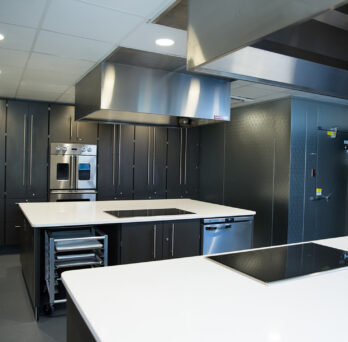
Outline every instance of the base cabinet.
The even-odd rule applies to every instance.
[[[150,261],[199,255],[201,254],[200,229],[200,220],[191,220],[189,221],[150,222],[146,223],[122,224],[120,234],[120,264],[124,264]]]
[[[24,223],[24,217],[17,203],[26,202],[46,202],[48,198],[36,198],[34,199],[30,198],[22,199],[24,198],[17,199],[19,198],[6,198],[5,211],[6,209],[5,228],[5,244],[8,246],[16,245],[20,243],[19,236],[20,230],[23,229]]]

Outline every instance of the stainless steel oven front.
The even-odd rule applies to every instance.
[[[76,191],[81,190],[92,190],[96,191],[97,167],[97,146],[95,145],[60,143],[52,143],[50,147],[50,192],[58,190],[72,190],[76,195]]]

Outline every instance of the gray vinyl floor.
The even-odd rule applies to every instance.
[[[57,310],[52,317],[41,316],[39,322],[35,321],[29,299],[22,276],[18,254],[10,254],[6,255],[0,255],[0,342],[29,342],[33,341],[38,342],[46,341],[49,342],[66,340],[66,319],[64,310]]]

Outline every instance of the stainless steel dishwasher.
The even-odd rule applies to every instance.
[[[203,228],[203,255],[228,252],[252,248],[253,244],[253,236],[254,216],[239,216],[237,217],[211,218],[202,220]]]

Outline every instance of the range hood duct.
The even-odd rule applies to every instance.
[[[230,117],[230,81],[220,78],[176,72],[170,72],[162,70],[109,62],[106,61],[100,64],[82,79],[76,86],[76,106],[75,119],[83,121],[94,121],[110,123],[149,125],[172,126],[193,126],[211,123],[218,121],[228,121]]]
[[[189,71],[251,81],[341,98],[348,99],[348,60],[347,56],[348,28],[347,11],[341,7],[341,13],[337,7],[347,4],[347,1],[337,0],[245,0],[241,1],[221,0],[217,2],[206,0],[188,0],[188,36],[187,67]]]

